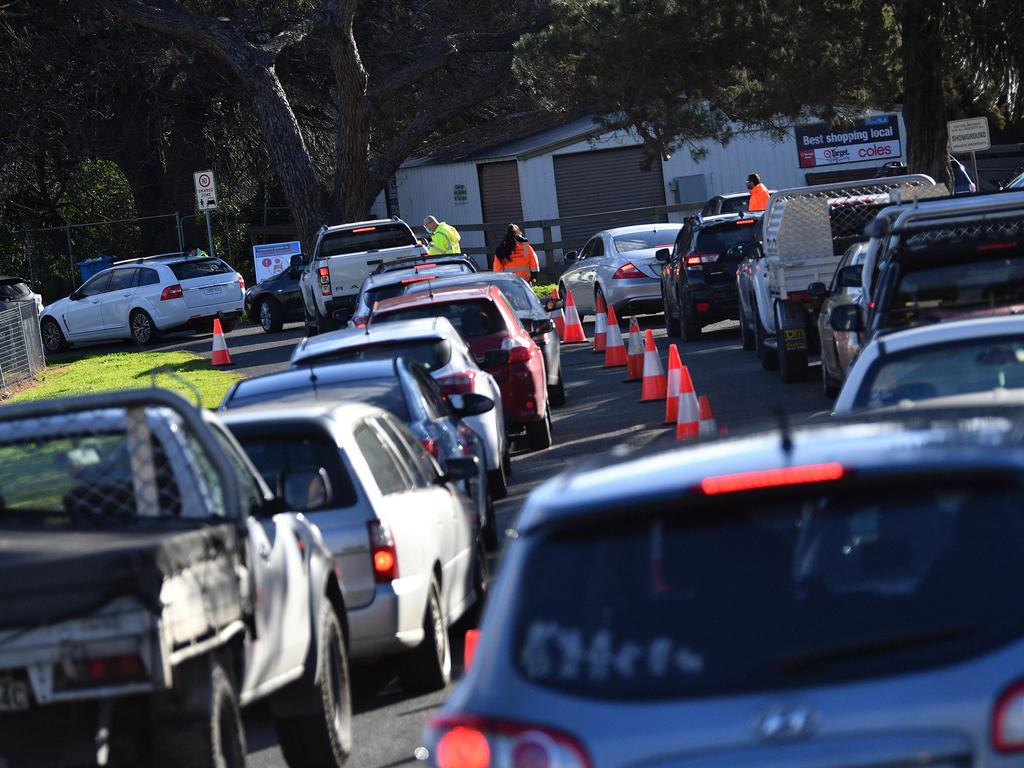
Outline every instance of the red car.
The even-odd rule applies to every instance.
[[[430,317],[445,317],[464,337],[483,369],[494,376],[500,388],[506,431],[512,434],[525,430],[530,448],[537,451],[551,446],[551,420],[547,392],[547,380],[543,354],[521,323],[497,286],[473,285],[405,295],[378,302],[370,318],[370,324]]]

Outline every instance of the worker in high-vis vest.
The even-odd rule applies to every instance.
[[[746,185],[750,194],[747,210],[752,211],[764,211],[767,206],[770,194],[768,189],[761,181],[759,175],[755,173],[748,174]]]
[[[509,224],[504,240],[496,247],[493,268],[493,272],[513,272],[527,282],[535,282],[539,276],[539,265],[536,253],[532,246],[516,224]]]
[[[460,242],[461,236],[455,228],[445,222],[440,222],[433,216],[428,216],[423,220],[423,225],[430,235],[430,239],[427,245],[429,255],[435,255],[457,254],[461,253]]]

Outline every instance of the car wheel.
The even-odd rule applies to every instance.
[[[606,313],[607,311],[607,301],[604,296],[603,291],[600,285],[596,285],[595,290],[594,297],[595,317],[599,298],[601,302],[603,302],[606,307]]]
[[[487,551],[494,551],[498,548],[499,536],[497,529],[496,518],[493,499],[489,493],[486,500],[485,517],[485,523],[482,533],[482,540]]]
[[[778,368],[778,356],[775,350],[770,348],[766,343],[768,335],[760,319],[760,315],[755,304],[753,308],[753,317],[756,354],[764,370],[774,370]]]
[[[333,606],[325,600],[320,612],[319,631],[319,656],[314,687],[306,693],[308,714],[296,717],[275,718],[275,724],[282,752],[288,766],[320,766],[338,768],[344,764],[352,750],[352,711],[348,662],[343,631]]]
[[[42,341],[46,351],[51,354],[55,354],[66,350],[68,346],[64,335],[57,321],[49,317],[45,317],[41,323],[40,330]]]
[[[528,445],[532,451],[537,451],[546,449],[550,447],[552,443],[550,407],[542,420],[526,423],[526,430]]]
[[[677,338],[680,333],[680,325],[678,320],[674,318],[670,309],[668,301],[664,293],[662,293],[662,298],[664,309],[663,318],[664,316],[664,324],[667,336],[671,338]]]
[[[740,326],[740,334],[742,349],[746,351],[754,350],[755,346],[755,340],[754,335],[750,328],[741,301],[740,306],[740,316],[739,320]]]
[[[828,370],[823,355],[821,365],[821,374],[823,394],[827,399],[835,399],[838,394],[840,388],[831,378],[828,374]]]
[[[682,312],[682,317],[680,322],[681,332],[680,337],[683,343],[691,343],[700,340],[702,333],[702,328],[698,320],[694,317],[688,317],[685,312],[685,307]]]
[[[137,345],[144,346],[153,343],[157,337],[157,330],[150,316],[143,310],[137,309],[132,311],[129,317],[129,325],[132,338]]]
[[[283,313],[279,304],[271,298],[265,298],[260,301],[258,309],[258,316],[261,328],[267,333],[272,333],[280,331],[283,326]]]
[[[560,407],[564,405],[566,401],[563,375],[560,369],[557,382],[553,385],[549,385],[548,390],[548,395],[549,403],[555,407]]]
[[[492,499],[502,499],[506,497],[508,492],[507,477],[503,460],[497,469],[489,470],[487,474],[488,484],[488,491]]]
[[[317,334],[322,334],[337,330],[338,325],[332,318],[321,316],[318,312],[316,319],[316,330]]]
[[[450,682],[452,661],[451,650],[447,628],[441,605],[440,586],[435,577],[431,581],[424,617],[424,639],[414,651],[399,657],[399,679],[404,689],[409,692],[426,693],[442,689]]]

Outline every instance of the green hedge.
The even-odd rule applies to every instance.
[[[532,287],[537,297],[543,301],[550,297],[552,293],[557,287],[555,284],[532,284]]]

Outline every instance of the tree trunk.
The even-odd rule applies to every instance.
[[[908,168],[911,173],[924,173],[952,188],[949,179],[946,128],[946,109],[943,82],[942,41],[940,25],[941,4],[935,0],[904,0],[901,17],[904,88],[903,112],[907,133]]]
[[[330,38],[330,51],[338,93],[338,122],[335,140],[335,171],[331,202],[344,221],[356,221],[365,217],[370,207],[365,204],[369,174],[370,110],[367,101],[367,74],[363,66],[353,31],[350,13],[354,13],[355,3],[343,11],[337,23],[337,33]]]

